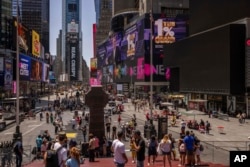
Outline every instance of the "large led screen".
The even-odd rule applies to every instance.
[[[20,75],[20,80],[24,81],[28,81],[30,80],[31,66],[31,58],[22,54],[21,53],[19,57],[20,61],[19,59],[20,63],[19,61]]]
[[[33,81],[40,81],[42,80],[43,68],[43,64],[37,60],[33,59],[31,59],[31,73],[30,80]]]

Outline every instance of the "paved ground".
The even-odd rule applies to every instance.
[[[250,122],[248,119],[245,124],[240,124],[236,118],[229,118],[229,121],[222,120],[215,118],[209,118],[208,116],[201,113],[193,115],[191,111],[187,112],[187,111],[183,109],[178,109],[182,114],[182,119],[187,120],[185,121],[194,119],[198,120],[203,119],[204,121],[208,120],[211,124],[212,128],[210,134],[202,134],[194,130],[195,134],[204,142],[205,150],[202,155],[202,159],[204,163],[208,163],[210,166],[219,167],[223,166],[218,164],[223,164],[225,166],[229,166],[229,154],[228,150],[247,150],[250,142],[248,139],[249,134]],[[145,115],[148,111],[148,107],[144,110],[140,110],[140,112],[135,112],[133,107],[131,103],[125,103],[125,112],[122,113],[123,121],[132,117],[135,113],[139,123],[141,124],[138,126],[143,126],[142,124],[145,120]],[[101,165],[103,167],[108,167],[113,166],[113,162],[112,158],[101,158],[96,160],[98,161],[90,164],[87,160],[83,166],[96,167]],[[64,117],[65,126],[65,130],[71,133],[70,127],[70,123],[69,121],[72,117],[73,113],[67,112],[67,117]],[[173,127],[169,127],[169,132],[178,137],[178,135],[180,128],[179,126],[180,120],[177,120],[177,126]],[[35,161],[26,167],[31,167],[35,166],[38,167],[43,166],[42,161]],[[162,162],[159,157],[155,166],[162,166]],[[112,120],[113,120],[112,124],[118,124],[116,120],[117,115],[115,115]],[[225,128],[221,134],[217,127],[221,127],[222,125]],[[78,140],[82,140],[80,131],[77,135]],[[125,166],[135,166],[133,163],[129,163]],[[177,166],[178,162],[173,161],[173,166]],[[154,121],[155,126],[157,127],[157,121]],[[130,157],[130,152],[126,154]],[[53,132],[53,129],[48,129],[52,132]],[[208,162],[214,162],[212,163]]]

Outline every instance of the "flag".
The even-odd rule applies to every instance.
[[[17,28],[18,38],[17,36],[18,40],[17,38],[19,46],[19,47],[23,49],[27,52],[28,50],[28,48],[26,36],[26,31],[28,31],[28,29],[22,25],[21,20],[21,16],[20,9],[19,5],[18,0],[17,1]]]

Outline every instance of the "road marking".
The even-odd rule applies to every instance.
[[[38,126],[40,125],[30,125],[27,127],[33,127]]]
[[[6,135],[14,134],[14,132],[8,132],[6,133],[3,134]]]
[[[24,133],[23,132],[23,136],[29,133],[39,126],[43,125],[44,124],[46,123],[44,122],[40,124],[39,125],[32,128]]]

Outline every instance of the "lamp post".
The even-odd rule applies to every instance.
[[[18,33],[19,21],[19,0],[17,0],[17,9],[18,13],[17,11],[16,22],[16,131],[13,135],[13,140],[15,141],[20,137],[22,140],[22,133],[20,131],[20,125],[19,108],[19,37]]]
[[[151,2],[150,7],[151,5],[150,14],[150,105],[149,103],[150,111],[150,116],[152,120],[153,117],[153,111],[152,113],[153,105],[153,67],[152,69],[153,63],[153,24],[152,26],[153,20],[153,4],[152,0],[149,2]]]

